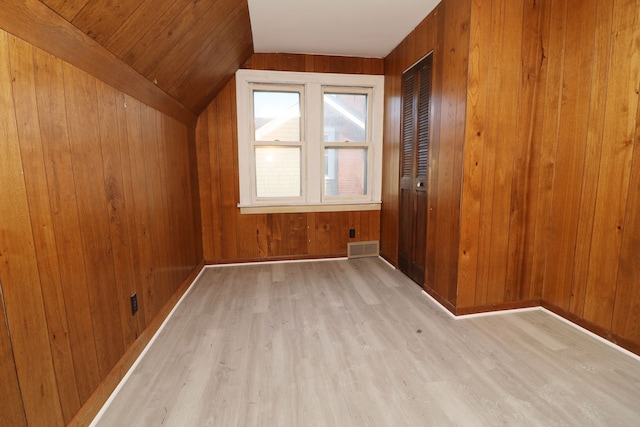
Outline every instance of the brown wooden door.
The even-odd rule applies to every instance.
[[[422,286],[425,281],[425,272],[427,237],[428,199],[428,187],[427,183],[429,163],[430,112],[432,55],[430,54],[403,74],[402,98],[403,102],[401,161],[400,170],[400,198],[399,269]]]

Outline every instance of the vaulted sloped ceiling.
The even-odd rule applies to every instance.
[[[181,103],[195,114],[200,113],[224,86],[235,72],[253,53],[252,35],[247,0],[40,0],[46,5]]]

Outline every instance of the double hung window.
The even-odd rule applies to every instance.
[[[323,87],[323,135],[322,148],[325,164],[323,188],[323,201],[350,199],[356,201],[364,201],[369,200],[369,170],[371,141],[370,118],[371,109],[369,102],[371,98],[371,89],[365,88]]]
[[[236,75],[237,88],[240,197],[239,207],[245,212],[315,211],[379,209],[381,177],[383,76],[374,76],[239,70]]]
[[[252,180],[255,184],[254,202],[266,201],[301,202],[304,196],[302,185],[304,169],[305,142],[304,115],[304,86],[264,85],[252,85],[253,120],[251,144],[253,160],[252,165]]]

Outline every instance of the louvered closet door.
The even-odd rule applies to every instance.
[[[428,208],[428,182],[431,84],[432,57],[430,54],[403,75],[402,98],[403,102],[401,162],[400,197],[399,268],[420,285],[424,285],[425,277],[426,249]]]

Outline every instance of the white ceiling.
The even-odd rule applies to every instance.
[[[258,53],[295,53],[369,57],[385,57],[433,10],[440,0],[248,0],[253,37],[254,51]]]

